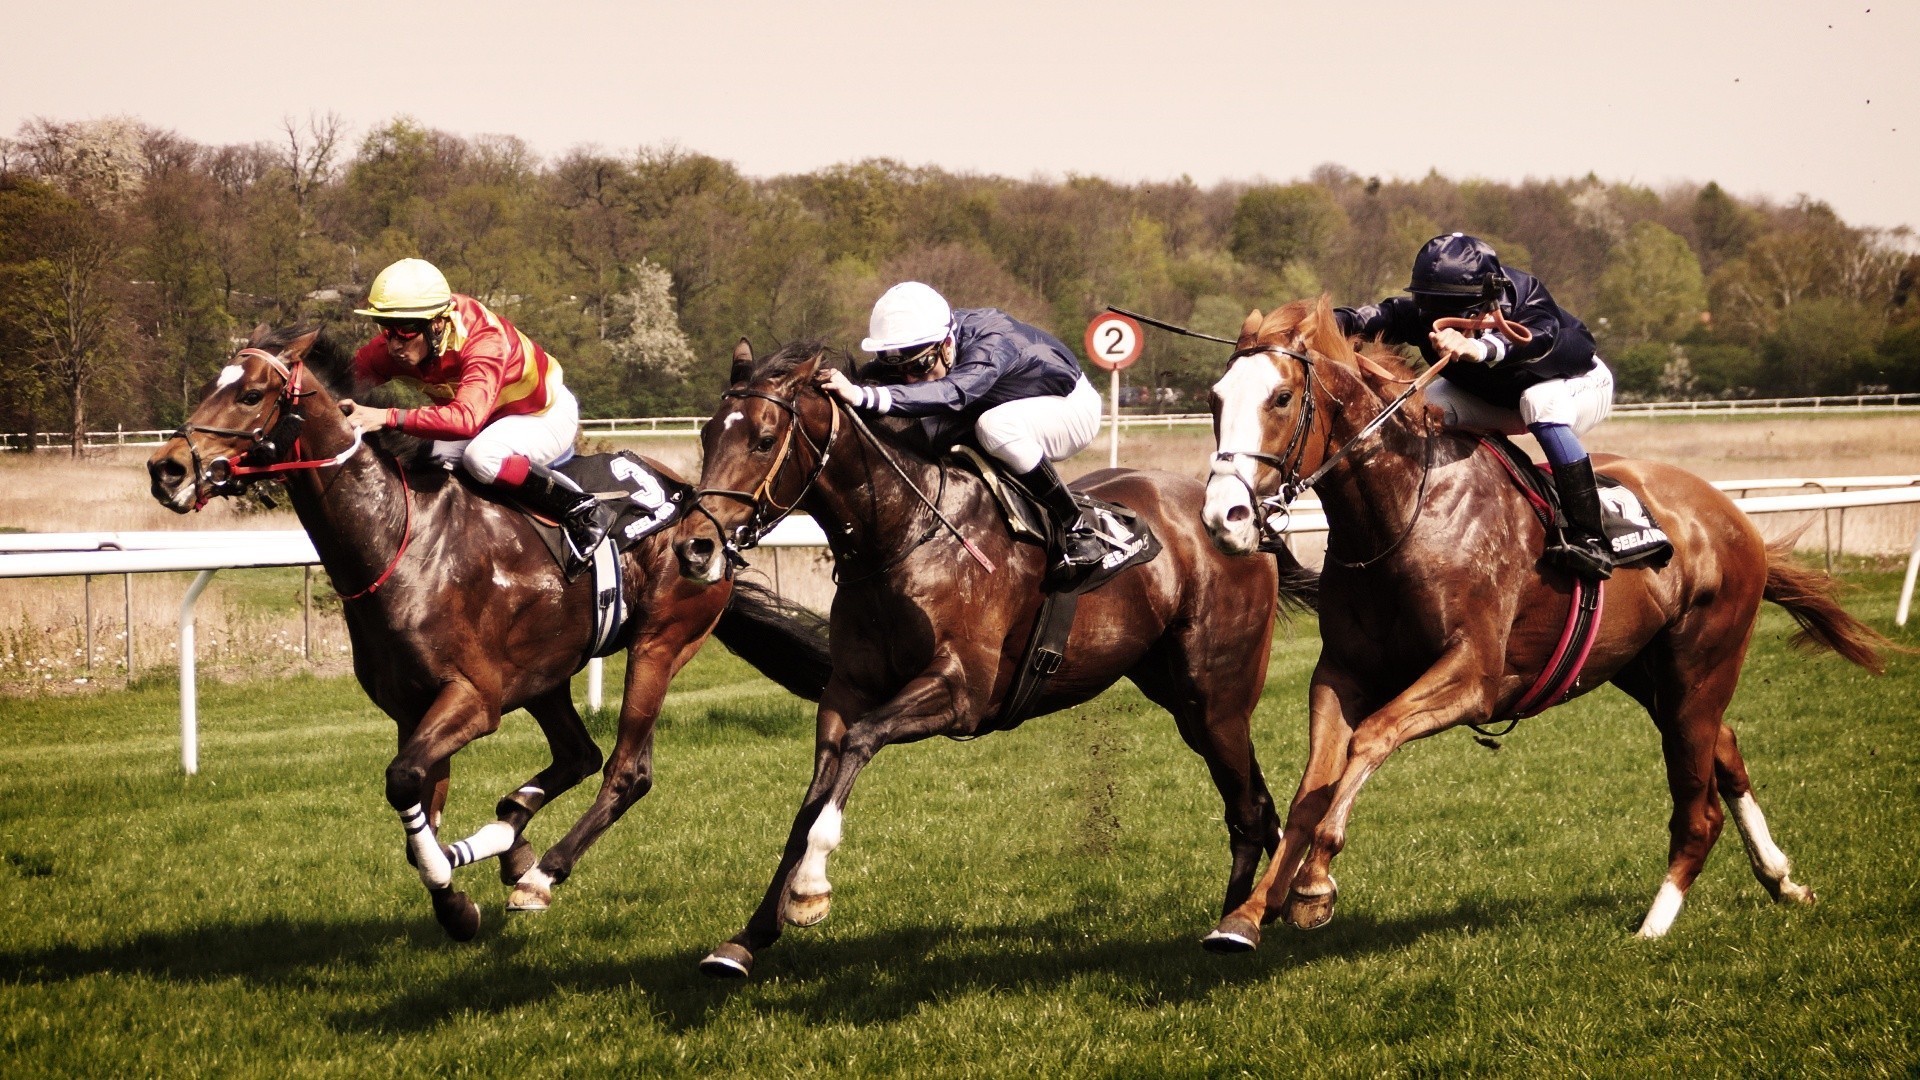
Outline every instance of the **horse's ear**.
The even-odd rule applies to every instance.
[[[248,340],[248,346],[257,346],[269,336],[272,329],[267,322],[262,321],[255,326],[250,333]]]
[[[1285,326],[1287,321],[1285,314],[1286,308],[1271,311],[1260,324],[1257,329],[1256,341],[1267,343],[1272,343],[1280,341],[1284,335]]]
[[[1243,322],[1239,335],[1238,346],[1244,348],[1254,343],[1264,318],[1263,313],[1255,307]]]
[[[1323,292],[1316,302],[1311,319],[1311,337],[1313,348],[1323,355],[1338,359],[1345,359],[1349,349],[1345,347],[1345,337],[1341,334],[1338,320],[1335,314],[1330,294]]]
[[[796,382],[810,382],[828,356],[826,349],[820,349],[796,366],[788,377],[789,381]]]
[[[731,385],[742,385],[749,379],[754,362],[754,355],[748,338],[742,337],[734,347],[732,355],[732,365],[729,378]]]
[[[311,349],[320,334],[318,329],[303,334],[292,341],[282,350],[281,355],[284,359],[290,362],[297,362],[303,360]]]

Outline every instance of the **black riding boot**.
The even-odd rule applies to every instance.
[[[617,516],[614,510],[591,495],[581,490],[563,475],[550,472],[532,471],[520,486],[511,489],[517,499],[530,509],[560,524],[571,548],[566,568],[569,579],[577,574],[591,562],[592,552],[605,537]]]
[[[1590,458],[1584,458],[1570,465],[1553,465],[1553,473],[1567,527],[1557,542],[1550,542],[1544,554],[1548,564],[1590,580],[1600,580],[1610,577],[1614,564],[1611,548],[1602,528],[1602,514]]]
[[[1040,466],[1015,478],[1046,507],[1053,522],[1051,577],[1097,564],[1108,554],[1108,546],[1097,534],[1093,524],[1062,481],[1051,462],[1043,460]]]

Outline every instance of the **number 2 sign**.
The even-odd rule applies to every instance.
[[[1085,339],[1086,353],[1091,362],[1105,370],[1117,371],[1130,365],[1141,356],[1143,335],[1141,326],[1132,318],[1109,312],[1093,318],[1087,329]]]

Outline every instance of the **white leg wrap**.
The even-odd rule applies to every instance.
[[[1789,860],[1772,839],[1764,815],[1750,792],[1730,800],[1737,827],[1747,848],[1750,860],[1756,870],[1770,880],[1777,882],[1786,880],[1790,873]]]
[[[1637,934],[1641,939],[1654,939],[1664,936],[1670,928],[1682,906],[1684,893],[1670,880],[1663,883]]]
[[[801,896],[814,896],[829,893],[831,888],[826,872],[828,856],[840,845],[842,834],[842,812],[830,802],[820,813],[809,832],[807,851],[790,879],[789,892]]]
[[[451,865],[456,868],[498,856],[508,850],[515,840],[514,828],[505,821],[495,821],[483,826],[472,836],[451,846],[453,852]]]
[[[553,879],[537,865],[528,869],[519,880],[518,885],[538,890],[551,895],[554,884]]]
[[[401,821],[407,834],[408,844],[423,883],[433,890],[451,885],[452,867],[442,850],[421,806],[415,804],[400,812]]]

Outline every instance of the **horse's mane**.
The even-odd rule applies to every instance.
[[[1399,352],[1372,338],[1357,344],[1342,333],[1329,296],[1323,292],[1317,299],[1297,299],[1263,316],[1256,308],[1243,323],[1236,350],[1276,345],[1294,347],[1302,346],[1320,357],[1350,369],[1371,392],[1388,401],[1417,376]]]
[[[746,380],[750,382],[779,379],[792,374],[797,368],[818,356],[822,369],[837,368],[846,372],[857,381],[888,381],[875,378],[870,365],[858,370],[848,355],[817,340],[804,340],[790,343],[756,360]],[[894,446],[931,459],[939,456],[920,423],[910,418],[879,416],[865,417],[869,427]]]
[[[298,323],[279,328],[267,327],[263,322],[249,337],[247,347],[262,349],[277,355],[306,333],[318,333],[306,356],[304,366],[334,398],[363,397],[367,388],[355,385],[352,362],[353,351],[336,341],[327,328]],[[411,476],[431,477],[446,472],[430,460],[431,442],[388,429],[366,437],[367,441],[381,452],[392,458]]]

